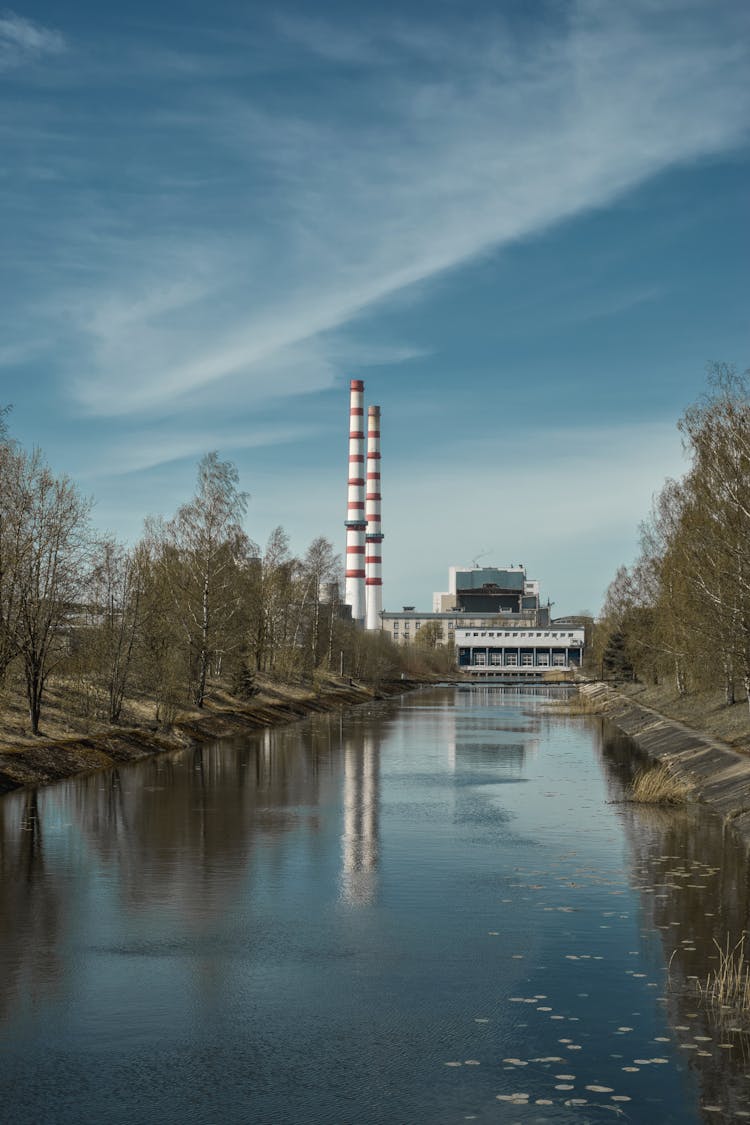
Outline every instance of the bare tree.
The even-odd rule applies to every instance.
[[[90,633],[89,642],[92,646],[96,670],[101,677],[107,694],[109,722],[114,723],[119,721],[128,682],[132,672],[133,654],[142,618],[142,610],[144,547],[129,552],[112,537],[106,537],[95,544],[95,554],[89,580],[89,595],[95,620]]]
[[[679,694],[688,691],[688,677],[702,688],[722,684],[726,704],[734,703],[736,678],[741,677],[750,706],[750,372],[740,376],[727,364],[714,364],[709,373],[709,391],[686,411],[679,424],[692,467],[681,481],[668,481],[655,500],[649,520],[642,527],[640,558],[631,569],[621,568],[609,589],[598,634],[604,630],[617,637],[623,655],[642,668],[646,654],[656,668],[673,670]]]
[[[308,668],[316,668],[323,657],[321,641],[321,595],[323,586],[336,579],[341,559],[334,552],[333,544],[326,538],[319,535],[310,545],[304,557],[297,568],[295,602],[296,618],[292,644],[295,650],[302,650],[303,662]]]
[[[191,502],[181,507],[175,517],[165,528],[165,561],[169,563],[166,571],[174,606],[190,649],[194,704],[203,707],[210,661],[223,646],[239,644],[239,637],[231,636],[233,618],[238,615],[240,595],[237,577],[239,567],[248,555],[249,541],[240,525],[247,503],[247,494],[238,490],[239,475],[233,462],[219,460],[217,452],[210,452],[199,462],[197,491]]]
[[[715,635],[720,638],[719,655],[724,665],[726,698],[732,698],[735,669],[740,673],[750,707],[750,372],[739,376],[732,366],[714,363],[709,374],[709,392],[686,412],[679,424],[693,462],[688,482],[691,499],[693,558],[692,579],[700,604],[710,607]]]
[[[55,478],[38,452],[15,451],[17,460],[13,494],[5,499],[6,530],[16,549],[17,608],[14,624],[15,645],[23,663],[32,734],[38,733],[43,694],[50,673],[68,652],[63,630],[69,626],[84,584],[88,547],[90,502],[81,497],[73,483],[66,477]]]
[[[19,629],[21,566],[24,553],[27,549],[28,527],[19,517],[18,508],[25,491],[23,481],[26,468],[25,458],[9,441],[1,440],[0,445],[0,682],[13,659],[19,654]],[[0,411],[0,426],[5,425]]]
[[[251,611],[248,626],[248,647],[254,659],[256,670],[272,670],[286,639],[292,595],[292,577],[297,564],[290,552],[288,535],[282,527],[278,526],[271,532],[262,555],[258,557],[250,575],[251,587],[249,598]]]

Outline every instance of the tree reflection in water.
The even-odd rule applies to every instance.
[[[34,1007],[38,1000],[55,993],[60,983],[64,963],[60,953],[67,912],[72,906],[58,880],[48,877],[44,850],[43,801],[36,790],[29,790],[0,799],[0,962],[4,969],[5,987],[0,990],[0,1019],[17,1018],[19,1013]]]
[[[750,866],[746,849],[731,828],[706,811],[695,807],[671,809],[620,803],[616,806],[631,853],[631,872],[641,902],[643,934],[658,936],[666,964],[663,1001],[676,1037],[698,1079],[704,1106],[722,1105],[731,1121],[750,1118],[747,1071],[750,1054],[750,1013],[739,1014],[708,1005],[702,999],[698,986],[717,965],[716,940],[724,947],[728,937],[731,947],[747,929],[750,921]],[[602,720],[601,754],[608,771],[612,799],[620,801],[634,772],[642,760],[631,740]]]

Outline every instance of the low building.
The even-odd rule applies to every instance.
[[[522,613],[469,613],[462,611],[429,612],[425,611],[420,612],[411,607],[404,607],[401,612],[383,612],[381,616],[382,628],[396,644],[412,643],[420,627],[430,622],[438,622],[442,631],[438,643],[453,644],[456,630],[470,628],[498,628],[502,627],[531,628],[541,625],[539,618],[545,615],[532,610]]]
[[[584,629],[556,627],[543,629],[483,628],[457,628],[455,635],[458,669],[463,672],[484,677],[493,675],[536,676],[550,671],[569,672],[581,666],[584,642]]]

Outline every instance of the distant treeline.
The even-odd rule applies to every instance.
[[[729,365],[715,364],[710,368],[708,390],[698,402],[687,409],[678,424],[691,465],[682,480],[667,480],[654,501],[649,518],[641,526],[641,553],[631,567],[621,566],[610,585],[588,655],[588,669],[605,675],[626,676],[657,684],[670,678],[680,696],[694,690],[721,688],[727,705],[733,703],[740,686],[750,700],[750,371],[740,375]]]
[[[169,519],[147,517],[142,539],[132,548],[93,531],[90,520],[91,505],[70,479],[53,475],[40,451],[27,452],[9,437],[4,409],[0,416],[0,686],[23,682],[32,732],[37,734],[45,691],[50,675],[69,684],[80,709],[82,699],[94,717],[120,722],[127,695],[139,692],[153,701],[156,720],[168,725],[178,708],[188,702],[201,707],[212,682],[239,696],[252,695],[254,673],[265,670],[286,679],[311,679],[318,669],[343,670],[348,677],[376,681],[399,674],[412,661],[382,633],[365,633],[342,616],[336,598],[341,564],[329,540],[318,536],[300,558],[292,554],[287,533],[278,526],[261,549],[241,527],[248,497],[240,489],[236,467],[212,451],[199,462],[196,494]],[[426,646],[420,655],[421,663],[440,662]]]

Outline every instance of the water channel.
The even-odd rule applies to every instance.
[[[750,1038],[734,1014],[706,1009],[695,986],[715,963],[714,939],[736,938],[748,923],[748,869],[745,851],[701,810],[647,811],[620,802],[633,748],[597,717],[564,716],[549,705],[561,689],[466,686],[428,689],[342,715],[326,715],[238,741],[182,751],[122,769],[0,798],[0,1121],[22,1125],[178,1123],[409,1125],[463,1122],[631,1122],[637,1125],[750,1121]]]

